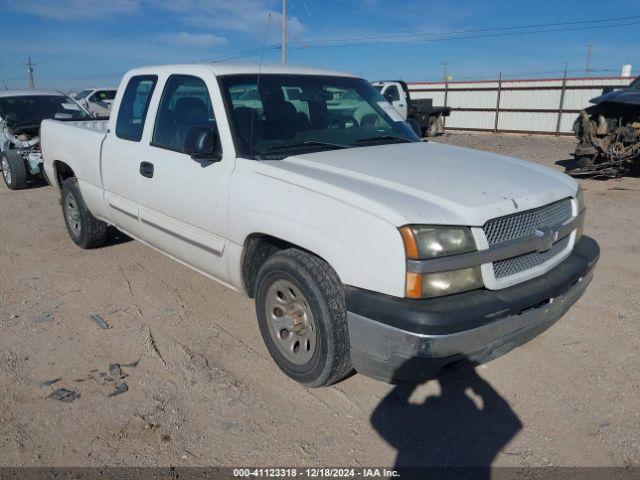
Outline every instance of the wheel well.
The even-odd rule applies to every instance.
[[[66,163],[59,161],[55,161],[54,166],[55,178],[57,182],[59,187],[62,187],[62,183],[67,179],[75,177],[75,174],[71,168]]]
[[[310,251],[290,242],[265,234],[254,233],[247,237],[244,244],[242,260],[242,281],[246,292],[250,298],[254,298],[255,292],[256,282],[259,270],[267,259],[276,252],[290,248],[296,248],[310,253],[314,255],[316,253]]]

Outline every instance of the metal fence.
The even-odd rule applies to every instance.
[[[408,83],[412,98],[419,99],[432,98],[434,106],[447,106],[452,107],[451,115],[445,120],[447,129],[524,133],[559,134],[571,134],[573,123],[579,112],[589,105],[589,99],[615,89],[627,86],[634,77],[588,77],[586,78],[565,78],[514,80],[461,81],[457,82],[424,82]]]

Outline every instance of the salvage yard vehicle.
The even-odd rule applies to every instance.
[[[84,120],[89,119],[90,115],[69,97],[58,92],[23,90],[0,91],[0,162],[4,181],[8,188],[15,190],[26,188],[29,180],[39,178],[42,173],[42,158],[40,150],[40,122],[46,118],[55,118],[59,120]]]
[[[415,131],[419,133],[421,137],[434,137],[440,134],[444,133],[444,118],[450,115],[451,111],[451,107],[433,107],[433,99],[411,99],[410,92],[408,86],[404,81],[397,80],[395,81],[379,81],[371,83],[393,106],[400,116],[411,124]]]
[[[114,88],[92,88],[83,90],[72,96],[96,118],[107,118],[109,117],[115,95],[117,90]]]
[[[632,82],[628,88],[618,90],[596,97],[590,101],[593,105],[585,109],[576,120],[573,127],[574,132],[579,141],[574,154],[576,167],[568,172],[572,175],[580,176],[618,177],[629,174],[636,174],[640,172],[640,77]]]
[[[595,241],[581,234],[586,209],[578,184],[568,176],[536,164],[494,154],[421,141],[404,121],[396,121],[387,101],[367,81],[344,73],[284,66],[212,65],[162,65],[132,70],[123,77],[109,122],[65,123],[47,119],[42,126],[44,168],[61,195],[62,214],[71,239],[81,248],[101,247],[109,224],[193,269],[255,299],[259,330],[274,361],[288,376],[308,386],[331,385],[354,370],[383,380],[427,378],[453,362],[485,362],[531,339],[557,321],[585,291],[600,252]],[[345,111],[367,112],[359,120]]]

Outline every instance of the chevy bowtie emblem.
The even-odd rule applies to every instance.
[[[558,239],[559,235],[559,231],[549,228],[551,229],[536,229],[534,233],[537,236],[543,239],[542,245],[538,247],[537,252],[542,253],[548,251]]]

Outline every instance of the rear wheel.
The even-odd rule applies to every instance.
[[[66,226],[70,236],[74,243],[84,249],[93,248],[101,246],[105,243],[107,235],[107,224],[95,218],[88,209],[84,201],[77,183],[77,178],[69,178],[63,182],[62,189],[62,208]]]
[[[21,158],[12,155],[8,155],[5,153],[0,154],[0,164],[4,181],[8,188],[14,190],[20,190],[27,187],[28,178],[29,178],[26,166]]]
[[[349,352],[349,344],[344,289],[335,272],[326,262],[306,252],[296,249],[287,249],[273,255],[265,261],[258,274],[256,293],[256,309],[261,334],[272,357],[281,370],[291,378],[308,386],[314,387],[332,384],[345,377],[352,369]]]

